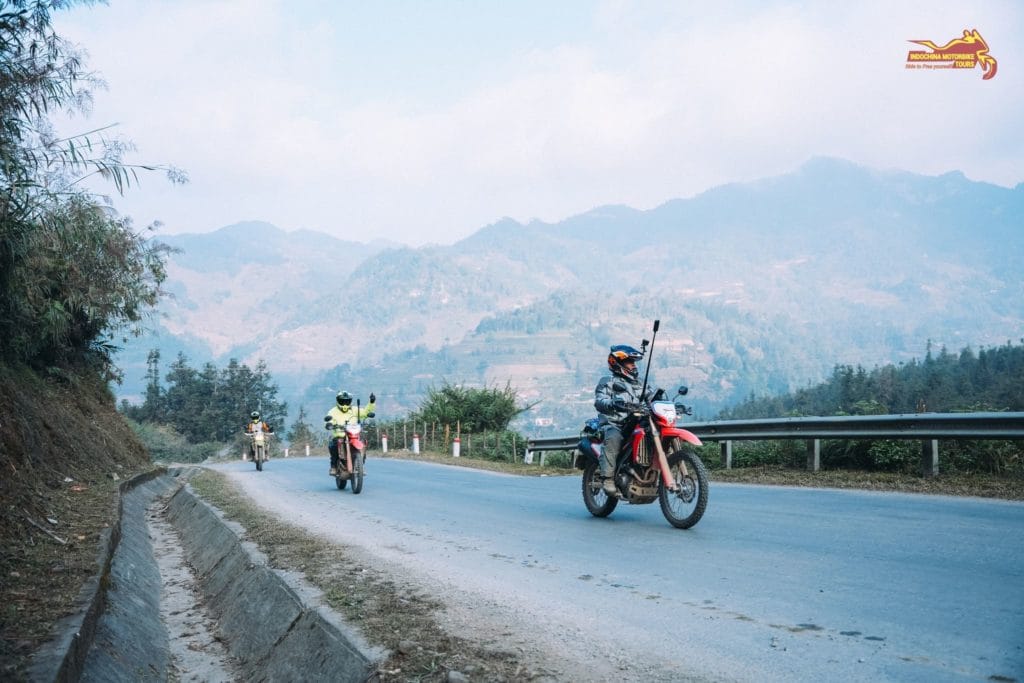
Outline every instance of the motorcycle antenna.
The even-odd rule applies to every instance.
[[[356,411],[357,424],[361,424],[361,414],[360,416],[361,410],[360,406],[361,402],[361,399],[357,398],[356,400],[357,404],[357,413]]]
[[[646,391],[653,352],[655,338],[660,326],[660,319],[655,319],[653,326],[653,330],[652,339],[650,343],[650,351],[647,357],[647,361],[644,380],[642,390],[640,396],[642,397],[646,395]],[[646,343],[642,345],[646,347]]]

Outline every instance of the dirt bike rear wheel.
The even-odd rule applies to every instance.
[[[590,513],[597,517],[606,517],[614,510],[618,503],[618,498],[608,496],[603,489],[603,484],[599,464],[591,459],[584,467],[582,478],[582,494],[585,505]]]
[[[668,464],[678,490],[673,493],[663,480],[659,487],[659,502],[664,516],[675,528],[688,529],[695,525],[704,514],[708,499],[708,479],[705,466],[697,455],[687,450],[673,451],[667,455]],[[682,464],[686,469],[686,475],[682,471]]]
[[[355,451],[352,458],[352,465],[353,469],[352,476],[352,494],[360,494],[363,486],[364,472],[364,454],[360,451]]]

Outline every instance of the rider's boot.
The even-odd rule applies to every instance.
[[[338,472],[337,471],[337,458],[332,457],[331,462],[329,473],[330,476],[337,476]]]
[[[603,490],[607,495],[612,496],[617,496],[618,492],[615,481],[613,476],[603,478],[602,486]]]
[[[606,458],[602,455],[601,471],[603,491],[610,496],[618,496],[618,491],[615,483],[614,474],[615,471],[613,463],[608,462]]]

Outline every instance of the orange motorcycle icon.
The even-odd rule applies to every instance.
[[[965,29],[963,33],[963,37],[950,40],[947,44],[940,46],[929,40],[914,40],[908,41],[931,49],[933,52],[911,51],[908,55],[908,61],[924,61],[925,55],[929,61],[954,61],[954,68],[973,68],[976,63],[980,63],[986,80],[993,78],[997,70],[997,60],[989,55],[989,47],[978,31],[974,29],[969,31]]]

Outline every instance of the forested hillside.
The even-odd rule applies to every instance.
[[[742,403],[721,413],[721,419],[736,419],[810,415],[887,414],[926,412],[995,411],[1024,411],[1024,346],[1008,343],[998,347],[980,349],[977,353],[968,347],[955,354],[942,347],[936,355],[930,347],[923,360],[866,369],[861,366],[836,366],[827,381],[779,396],[769,397],[750,397]]]

